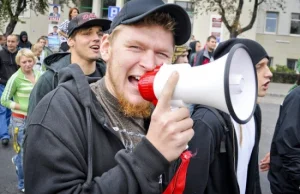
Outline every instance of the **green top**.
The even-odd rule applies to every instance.
[[[34,86],[34,84],[29,81],[25,76],[22,71],[19,67],[18,71],[13,74],[8,81],[4,90],[2,94],[1,100],[1,104],[6,107],[12,110],[12,112],[18,113],[26,116],[29,102],[29,97],[32,90]],[[34,71],[35,78],[35,82],[37,81],[40,76],[40,74],[38,71]],[[17,102],[20,106],[20,110],[15,109],[16,104]]]

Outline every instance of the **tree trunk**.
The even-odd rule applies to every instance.
[[[236,31],[232,31],[231,33],[230,31],[230,38],[238,38],[236,37],[240,34]]]
[[[7,36],[13,33],[14,30],[17,23],[17,21],[12,19],[11,18],[6,28],[5,35],[6,36]]]

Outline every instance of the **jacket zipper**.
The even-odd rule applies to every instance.
[[[124,150],[125,148],[125,147],[123,143],[116,134],[111,130],[114,130],[105,123],[103,123],[104,128],[106,128],[106,130],[107,130],[115,136],[119,143],[122,147]]]
[[[235,155],[236,157],[235,144],[235,138],[234,134],[235,132],[235,128],[232,123],[233,122],[229,122],[231,123],[232,132],[233,144],[233,154],[234,152],[233,156],[234,166],[235,173],[237,176],[236,171],[237,168],[236,167],[236,161],[235,163],[236,160]]]

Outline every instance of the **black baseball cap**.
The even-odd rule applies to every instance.
[[[176,4],[166,4],[161,0],[132,0],[127,2],[121,10],[113,20],[109,32],[110,33],[118,26],[122,24],[126,25],[127,24],[132,24],[137,22],[141,20],[150,14],[159,12],[164,13],[168,13],[174,19],[176,23],[174,33],[175,45],[181,45],[187,42],[191,35],[191,22],[188,14],[183,8]]]
[[[70,37],[74,31],[78,30],[78,29],[91,27],[96,26],[101,26],[103,31],[107,31],[110,27],[111,21],[106,19],[101,19],[97,17],[94,13],[84,12],[80,14],[79,14],[69,22],[68,27],[68,36]]]

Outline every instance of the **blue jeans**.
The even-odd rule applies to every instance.
[[[5,139],[5,138],[9,139],[10,137],[9,133],[8,132],[8,127],[10,123],[11,112],[10,109],[8,109],[0,104],[0,139]],[[0,84],[0,97],[1,99],[2,94],[4,90],[5,86]]]
[[[11,119],[11,125],[10,125],[13,136],[14,141],[17,141],[12,143],[16,143],[20,146],[21,150],[13,157],[13,161],[16,167],[16,171],[18,178],[18,189],[20,189],[20,190],[24,188],[24,183],[23,164],[23,150],[22,148],[24,135],[25,121],[25,119],[17,118],[12,116]],[[16,138],[14,132],[15,128],[19,128],[17,136]]]

